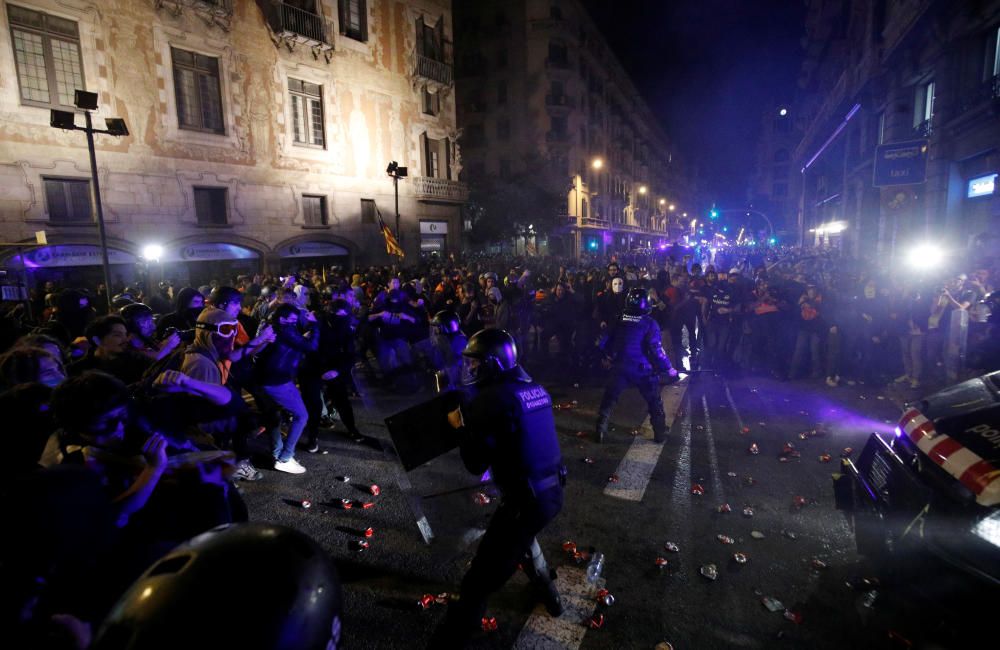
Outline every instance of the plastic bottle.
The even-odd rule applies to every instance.
[[[593,552],[587,568],[587,579],[589,583],[596,583],[600,577],[604,567],[604,562],[605,558],[603,553],[597,552]]]

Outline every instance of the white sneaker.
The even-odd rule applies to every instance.
[[[293,458],[283,462],[277,460],[274,465],[274,470],[293,474],[301,474],[306,472],[306,469],[298,461]]]

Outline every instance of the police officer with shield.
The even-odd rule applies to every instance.
[[[461,585],[460,599],[451,602],[445,620],[435,632],[429,647],[461,647],[478,628],[486,609],[488,596],[506,583],[520,564],[530,579],[537,596],[553,617],[562,614],[562,602],[535,537],[561,510],[566,473],[556,433],[551,399],[546,390],[533,381],[518,364],[516,346],[512,335],[500,329],[485,329],[472,336],[463,352],[463,382],[475,392],[468,404],[448,414],[448,421],[458,432],[463,461],[470,472],[480,474],[489,469],[503,496],[501,504],[493,516]]]
[[[665,442],[667,428],[664,409],[660,393],[660,385],[678,382],[678,373],[672,366],[662,346],[660,326],[649,314],[650,308],[646,289],[632,288],[628,292],[623,313],[602,346],[606,356],[604,364],[611,372],[599,409],[596,430],[596,442],[603,442],[611,413],[622,392],[630,385],[636,386],[647,403],[655,442]]]

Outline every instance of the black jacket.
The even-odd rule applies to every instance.
[[[305,354],[317,352],[320,339],[318,324],[306,321],[307,329],[305,334],[299,332],[297,325],[282,325],[278,323],[271,323],[277,339],[265,348],[257,357],[254,372],[256,383],[267,386],[278,385],[294,381],[297,375],[300,364]]]
[[[668,372],[672,366],[662,346],[661,330],[655,319],[648,315],[640,315],[623,313],[602,347],[618,369],[640,374],[661,373]]]

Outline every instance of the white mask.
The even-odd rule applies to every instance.
[[[613,293],[618,294],[622,293],[624,288],[624,280],[619,278],[614,278],[612,281],[611,286]]]

